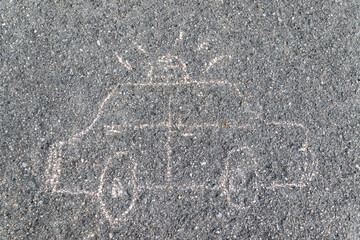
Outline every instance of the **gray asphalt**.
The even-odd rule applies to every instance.
[[[358,0],[340,1],[165,1],[11,1],[0,1],[1,158],[0,163],[0,239],[360,239],[360,72],[360,4]]]

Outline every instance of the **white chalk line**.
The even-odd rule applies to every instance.
[[[200,51],[201,50],[205,47],[209,45],[210,44],[206,42],[202,42],[198,47],[196,51]]]
[[[115,94],[117,89],[118,89],[119,85],[116,85],[111,92],[102,102],[100,106],[96,116],[95,118],[89,126],[79,133],[74,135],[68,142],[68,143],[72,143],[79,140],[79,139],[91,130],[92,130],[94,126],[99,119],[102,113],[103,113],[103,109],[107,101]]]
[[[59,158],[62,152],[62,147],[66,144],[73,144],[77,141],[94,127],[95,124],[99,119],[103,111],[103,109],[106,103],[115,93],[118,87],[119,86],[115,86],[111,92],[101,103],[96,116],[90,125],[82,131],[80,133],[76,134],[67,141],[65,142],[59,141],[61,142],[56,143],[51,146],[49,156],[47,160],[47,161],[49,165],[46,174],[47,175],[49,180],[48,181],[49,185],[52,187],[52,191],[57,191],[58,179],[61,174],[61,160],[59,160]]]
[[[184,184],[180,185],[164,184],[157,184],[155,185],[139,185],[139,189],[144,190],[149,190],[153,191],[157,190],[161,191],[168,190],[175,190],[186,191],[190,190],[194,191],[203,190],[220,190],[220,187],[216,185],[214,186],[209,186],[202,184],[192,184],[188,185]]]
[[[185,72],[186,76],[185,74],[184,80],[187,81],[190,77],[187,71],[187,68],[185,63],[184,63],[182,59],[175,55],[167,54],[168,55],[161,56],[158,60],[158,61],[163,62],[167,57],[167,63],[171,63],[171,59],[173,58],[179,61],[182,67],[183,72]],[[205,74],[204,73],[209,71],[214,65],[222,61],[227,58],[231,59],[233,57],[230,55],[222,55],[217,57],[216,57],[211,60],[207,63],[205,63],[206,68],[204,72],[201,73]],[[116,51],[115,54],[121,64],[124,65],[127,70],[131,71],[132,67],[126,59],[125,61],[118,55]],[[147,56],[150,56],[148,52],[144,49],[142,45],[139,45],[135,40],[133,43],[138,51]],[[175,47],[179,42],[183,40],[184,32],[180,31],[178,36],[175,41],[172,47]],[[150,71],[148,72],[147,76],[150,80],[152,83],[153,77],[153,66],[150,61],[149,63],[150,67]],[[201,50],[206,46],[209,44],[205,42],[202,42],[196,50],[197,52]]]
[[[229,176],[229,160],[232,154],[236,151],[245,151],[250,154],[251,157],[253,157],[253,162],[255,166],[256,169],[257,167],[257,163],[256,158],[253,151],[250,147],[246,146],[241,146],[243,147],[231,149],[230,153],[229,151],[225,160],[225,175],[221,183],[221,187],[225,195],[228,205],[234,209],[239,210],[244,210],[251,207],[251,205],[245,206],[232,202],[231,198],[231,194],[232,194],[237,192],[235,187],[233,183],[233,177]],[[255,191],[258,192],[258,185],[256,180],[255,183]],[[256,193],[253,200],[254,203],[256,200]],[[242,172],[241,177],[245,177]],[[255,172],[257,178],[257,172]],[[228,186],[225,185],[228,184]]]
[[[230,83],[225,80],[217,81],[210,80],[208,81],[190,81],[170,82],[154,82],[134,83],[120,83],[119,86],[130,87],[150,87],[177,86],[196,85],[221,85],[236,86],[241,84],[231,83]],[[242,95],[241,93],[237,91],[239,93],[241,97]]]
[[[109,157],[106,163],[102,173],[100,177],[100,183],[98,189],[97,197],[98,197],[100,203],[100,207],[104,214],[106,218],[109,222],[111,226],[112,228],[113,226],[113,220],[112,218],[106,209],[106,205],[105,204],[102,200],[102,196],[104,181],[104,177],[107,170],[107,168],[111,160],[111,157]]]
[[[95,192],[82,190],[78,190],[74,191],[67,190],[61,189],[63,190],[54,190],[53,193],[65,194],[72,195],[84,195],[93,196],[97,196],[97,193]]]
[[[47,159],[49,166],[48,165],[48,170],[46,174],[48,177],[48,182],[51,187],[53,192],[57,190],[58,179],[61,174],[61,160],[58,159],[61,158],[61,149],[64,144],[64,142],[59,142],[52,145],[50,151],[49,158]]]
[[[206,67],[205,72],[207,72],[217,63],[225,59],[226,58],[232,59],[230,58],[232,58],[231,55],[221,55],[223,56],[216,57],[210,61],[210,62],[206,64]]]
[[[192,137],[195,135],[191,133],[184,133],[182,134],[181,135],[181,136],[188,137]]]
[[[137,169],[137,163],[133,160],[131,156],[125,152],[119,152],[115,155],[118,156],[125,155],[129,157],[130,160],[133,165],[132,172],[132,184],[134,193],[131,200],[130,204],[128,208],[122,212],[118,218],[113,218],[106,208],[106,205],[103,200],[103,199],[104,177],[106,173],[108,167],[113,157],[109,157],[106,163],[102,173],[100,177],[100,182],[97,194],[96,195],[100,203],[100,207],[109,223],[113,227],[115,223],[117,223],[122,220],[125,220],[126,215],[133,209],[138,198],[139,188],[138,190],[137,183],[136,171]]]
[[[161,66],[167,70],[172,69],[182,68],[181,69],[185,74],[185,75],[182,80],[184,84],[185,83],[188,81],[189,77],[189,76],[186,65],[183,61],[182,59],[177,56],[172,55],[168,54],[168,55],[161,56],[156,62],[158,64],[167,64]],[[159,78],[167,80],[163,83],[170,84],[169,79],[174,76],[168,75],[164,75],[166,76],[158,76]],[[152,82],[153,78],[153,68],[151,63],[151,68],[147,75],[148,77],[151,81],[149,82]],[[180,66],[175,63],[174,65],[173,63],[173,59],[177,60],[179,62]]]
[[[166,177],[166,181],[169,182],[171,181],[171,177],[172,165],[171,167],[172,155],[171,139],[172,131],[172,117],[171,112],[172,96],[173,98],[172,94],[169,95],[168,108],[168,114],[167,131],[168,131],[167,135],[167,141],[166,145],[167,149],[167,164]]]
[[[161,129],[159,128],[170,129],[175,128],[179,130],[184,129],[188,130],[201,129],[209,128],[213,129],[217,128],[240,129],[251,129],[252,127],[248,124],[241,125],[237,124],[228,124],[225,126],[219,123],[212,123],[196,124],[188,125],[179,123],[173,124],[171,121],[170,123],[150,124],[142,124],[134,126],[111,125],[106,125],[104,126],[106,133],[106,135],[112,135],[121,134],[125,132],[129,129],[137,130],[152,129]],[[185,133],[183,135],[188,136],[195,135],[190,133]],[[170,133],[172,134],[176,133],[172,130],[170,130]]]
[[[180,30],[179,35],[175,41],[174,46],[178,44],[179,42],[183,40],[184,33],[185,32],[181,31]]]
[[[125,62],[115,51],[115,54],[119,62],[123,65],[124,65],[125,68],[130,71],[132,70],[132,66],[130,64],[127,60]]]
[[[144,54],[145,55],[149,56],[148,52],[146,51],[142,45],[137,44],[137,42],[134,42],[134,44],[140,52]]]
[[[151,83],[153,80],[152,75],[153,77],[153,67],[150,63],[150,69],[147,74],[147,78],[151,79],[150,80]]]
[[[124,188],[121,182],[118,178],[114,178],[114,180],[112,185],[112,189],[111,196],[114,198],[116,198],[123,195],[124,193]]]

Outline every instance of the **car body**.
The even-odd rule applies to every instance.
[[[115,86],[112,91],[100,104],[99,109],[89,126],[65,141],[60,141],[51,146],[47,171],[48,185],[54,193],[89,195],[97,199],[104,214],[112,225],[118,224],[136,207],[140,193],[146,190],[166,191],[170,190],[216,190],[221,192],[229,207],[238,211],[250,207],[256,200],[257,191],[262,188],[293,188],[304,187],[314,174],[316,165],[314,158],[309,148],[308,130],[303,124],[289,121],[269,121],[263,119],[260,105],[242,94],[237,84],[221,80],[192,80],[186,73],[186,68],[179,58],[167,55],[151,65],[147,79],[139,82],[124,82]]]

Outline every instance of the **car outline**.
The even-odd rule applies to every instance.
[[[240,146],[228,152],[225,161],[225,169],[217,186],[212,188],[205,185],[198,185],[180,186],[171,182],[172,177],[171,169],[167,168],[166,179],[165,183],[150,186],[138,184],[137,173],[136,175],[138,163],[125,151],[118,151],[115,155],[109,156],[107,158],[99,179],[99,184],[96,190],[92,191],[83,190],[59,189],[59,177],[61,177],[61,162],[62,148],[67,144],[76,144],[88,133],[93,130],[104,112],[106,105],[113,96],[116,95],[119,89],[125,87],[167,87],[171,86],[176,88],[189,85],[225,86],[230,88],[238,94],[239,98],[243,97],[238,88],[238,84],[227,82],[226,80],[218,81],[209,80],[205,81],[194,81],[189,79],[187,72],[181,81],[168,81],[153,82],[151,77],[149,82],[143,83],[123,83],[117,84],[101,103],[95,117],[88,127],[64,141],[55,142],[50,148],[50,153],[47,160],[48,164],[46,172],[47,179],[47,183],[53,193],[67,194],[72,195],[86,195],[96,198],[104,215],[109,222],[111,226],[115,226],[125,219],[134,208],[138,199],[140,191],[145,190],[160,190],[177,189],[181,190],[216,189],[221,190],[225,197],[229,207],[238,210],[243,210],[252,206],[251,205],[246,207],[232,202],[230,196],[234,191],[234,184],[230,184],[229,167],[229,158],[234,151],[248,151],[250,155],[254,156],[254,161],[256,161],[256,155],[253,149],[247,146]],[[120,156],[128,156],[133,165],[132,172],[133,195],[126,209],[121,212],[118,217],[114,217],[106,208],[106,204],[104,199],[104,179],[109,165],[114,157]],[[316,171],[317,164],[313,154],[309,147],[309,130],[302,124],[294,122],[280,121],[267,121],[261,118],[258,112],[249,110],[254,114],[257,121],[267,126],[280,126],[298,128],[304,133],[305,139],[300,150],[313,165],[308,173],[306,169],[297,182],[286,184],[274,184],[270,186],[259,186],[264,188],[299,187],[304,187],[312,178]],[[183,129],[187,127],[194,128],[224,128],[220,123],[206,123],[202,125],[191,125],[187,126],[181,123],[172,123],[169,116],[169,121],[156,125],[146,124],[133,126],[134,128],[143,129],[147,129],[159,127],[167,128],[169,132],[173,128]],[[225,126],[230,129],[236,128],[239,129],[250,129],[254,127],[250,124]],[[116,134],[117,131],[113,125],[104,125],[105,129]],[[162,57],[169,59],[182,59],[176,56],[168,55]],[[120,63],[124,61],[117,55]],[[169,104],[171,109],[170,96],[169,98]],[[131,66],[128,66],[128,70],[131,70]]]

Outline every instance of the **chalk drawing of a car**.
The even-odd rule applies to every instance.
[[[187,190],[219,190],[228,203],[229,208],[240,211],[251,206],[259,188],[295,188],[304,187],[313,176],[316,170],[315,159],[309,148],[308,130],[304,125],[294,122],[263,121],[260,111],[261,107],[249,103],[239,90],[238,85],[224,80],[192,80],[187,73],[186,66],[180,58],[168,54],[157,58],[151,63],[146,78],[138,82],[124,82],[117,85],[101,103],[96,116],[89,126],[65,141],[60,141],[52,145],[48,159],[47,174],[47,182],[53,193],[92,196],[98,200],[101,210],[108,221],[114,226],[126,218],[141,202],[137,200],[141,192],[145,190],[167,191],[171,189],[180,191]],[[132,65],[117,55],[118,60],[131,72]],[[208,69],[221,58],[216,58],[208,64]]]

